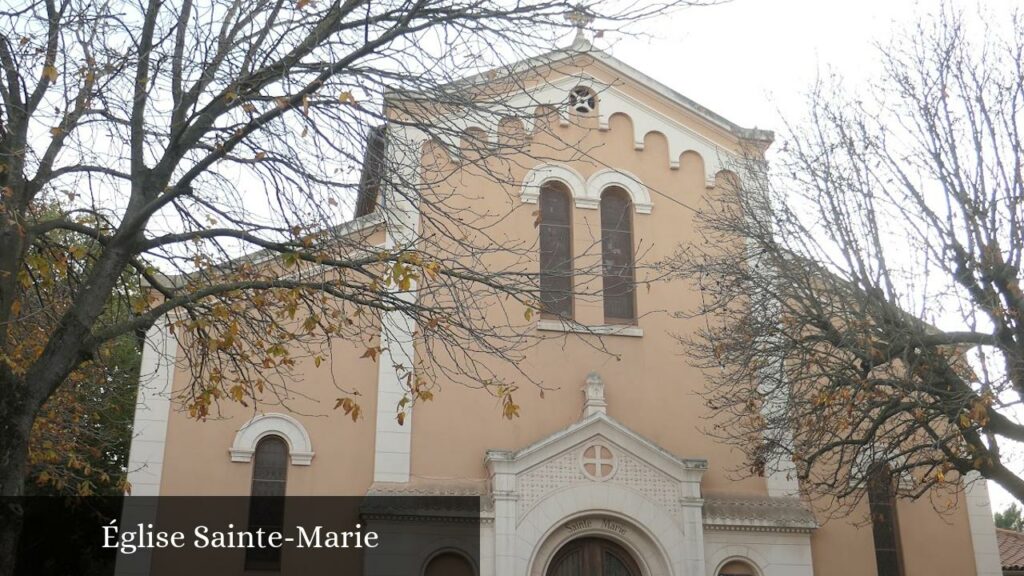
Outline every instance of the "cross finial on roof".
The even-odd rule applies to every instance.
[[[578,29],[572,45],[577,45],[581,43],[586,43],[586,39],[584,35],[584,29],[594,21],[594,17],[590,11],[582,4],[577,4],[575,8],[566,12],[565,19]]]
[[[597,413],[606,413],[606,407],[607,405],[604,394],[604,384],[603,380],[599,374],[595,372],[591,372],[586,378],[585,385],[583,389],[585,397],[584,408],[584,417],[588,417]]]

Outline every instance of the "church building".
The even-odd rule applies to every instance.
[[[431,402],[418,402],[400,423],[394,413],[406,389],[395,365],[417,363],[416,326],[397,320],[381,332],[380,357],[367,359],[359,345],[339,341],[326,368],[310,363],[301,380],[301,394],[289,402],[223,406],[216,417],[197,422],[175,399],[190,380],[178,342],[165,323],[147,334],[129,468],[132,496],[247,495],[327,496],[352,495],[472,496],[480,499],[480,546],[478,554],[463,556],[455,545],[424,552],[413,575],[542,576],[911,576],[923,575],[992,576],[1002,573],[985,482],[972,483],[953,512],[938,514],[927,500],[870,501],[888,512],[872,523],[868,498],[847,517],[829,518],[809,504],[796,478],[786,474],[745,475],[742,455],[705,434],[711,415],[699,394],[705,382],[700,370],[688,364],[677,336],[696,333],[700,322],[671,314],[696,307],[700,296],[685,280],[647,282],[639,263],[668,256],[679,244],[699,241],[693,209],[734,177],[731,160],[753,149],[763,154],[772,143],[772,132],[741,127],[579,38],[573,45],[518,64],[523,69],[542,69],[543,82],[525,83],[512,100],[539,107],[535,121],[497,121],[465,126],[483,139],[554,151],[524,155],[507,165],[508,182],[490,183],[469,170],[444,182],[472,197],[482,212],[489,204],[513,207],[492,233],[536,243],[542,310],[525,321],[536,340],[517,367],[545,386],[543,395],[526,384],[517,393],[518,417],[503,419],[498,398],[466,385],[440,383]],[[364,184],[351,229],[389,248],[416,237],[415,207],[402,222],[385,216],[388,191]],[[369,151],[379,154],[398,153],[385,139],[426,146],[424,133],[398,124],[373,135]],[[354,421],[333,408],[338,394],[332,377],[360,393],[363,416]],[[557,274],[564,262],[592,258],[596,274]],[[588,154],[571,154],[555,140],[585,145]],[[239,568],[239,573],[289,573],[285,562],[261,572]],[[118,568],[124,574],[150,573],[145,565]]]

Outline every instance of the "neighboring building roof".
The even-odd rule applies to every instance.
[[[1005,529],[997,528],[996,533],[1002,568],[1005,571],[1019,571],[1024,570],[1024,533]]]

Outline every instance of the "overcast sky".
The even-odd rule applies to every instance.
[[[741,126],[781,129],[779,111],[790,117],[801,112],[802,95],[821,71],[836,70],[853,83],[865,81],[878,72],[876,42],[884,42],[920,15],[936,11],[942,4],[941,0],[732,0],[722,5],[682,10],[671,18],[662,19],[648,30],[652,38],[630,39],[610,34],[596,40],[594,44]],[[981,6],[990,15],[1008,15],[1015,7],[1024,11],[1024,0],[984,0]],[[948,0],[948,4],[976,15],[980,6],[976,0]]]
[[[662,19],[649,30],[652,38],[634,39],[609,34],[595,40],[595,45],[741,126],[782,131],[782,117],[797,121],[805,109],[803,95],[817,77],[831,70],[840,74],[852,87],[863,84],[878,74],[878,43],[883,43],[921,15],[934,12],[943,4],[941,0],[734,0],[724,5],[684,10],[671,18]],[[981,10],[990,15],[1009,15],[1013,9],[1024,11],[1024,0],[947,0],[949,5],[962,8],[973,15]],[[999,511],[1015,500],[996,484],[989,483],[994,509]],[[1018,463],[1017,470],[1024,469],[1024,463]]]

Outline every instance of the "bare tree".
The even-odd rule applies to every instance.
[[[670,264],[697,283],[703,295],[706,330],[688,341],[697,363],[705,368],[711,381],[705,396],[716,417],[710,431],[745,451],[753,474],[796,473],[809,493],[834,497],[834,504],[854,504],[863,494],[871,465],[887,465],[899,480],[895,488],[906,497],[953,495],[967,474],[976,472],[1024,500],[1024,479],[1013,461],[1024,435],[1024,296],[1021,291],[1021,257],[1024,250],[1024,118],[1024,28],[1019,18],[999,20],[1000,26],[971,28],[962,14],[946,8],[879,50],[884,73],[869,89],[851,94],[836,78],[821,82],[810,95],[808,119],[790,128],[769,174],[764,163],[740,162],[735,169],[738,185],[711,202],[701,215],[706,243],[682,250]]]
[[[103,349],[122,335],[144,331],[165,318],[187,352],[192,381],[184,400],[195,417],[203,418],[224,398],[248,404],[276,394],[299,357],[320,363],[337,337],[362,342],[371,361],[381,354],[379,335],[397,323],[416,322],[418,344],[449,379],[475,383],[502,397],[506,416],[516,414],[510,383],[501,381],[481,358],[515,361],[530,335],[508,322],[495,324],[483,308],[499,296],[520,317],[537,306],[535,242],[508,245],[488,236],[488,224],[501,215],[476,213],[464,201],[418,171],[424,139],[458,156],[461,170],[469,163],[499,183],[508,184],[508,169],[486,159],[496,154],[495,142],[466,129],[474,117],[523,119],[539,129],[537,103],[504,98],[545,76],[513,64],[549,51],[579,22],[565,21],[566,12],[600,16],[597,26],[618,31],[675,7],[703,2],[530,1],[198,0],[127,2],[39,0],[5,4],[0,11],[0,361],[0,496],[22,494],[29,434],[40,408],[65,382],[104,358]],[[0,538],[0,574],[10,573],[20,516],[4,509]],[[431,367],[407,366],[408,402],[430,396]],[[355,419],[360,415],[358,399],[340,389],[339,406]],[[485,257],[506,254],[502,269],[483,267]],[[545,152],[563,157],[586,152],[567,146]],[[379,249],[378,224],[387,223],[388,244]],[[508,142],[520,156],[531,148]],[[132,314],[105,314],[113,305]],[[149,293],[131,289],[141,278]]]

